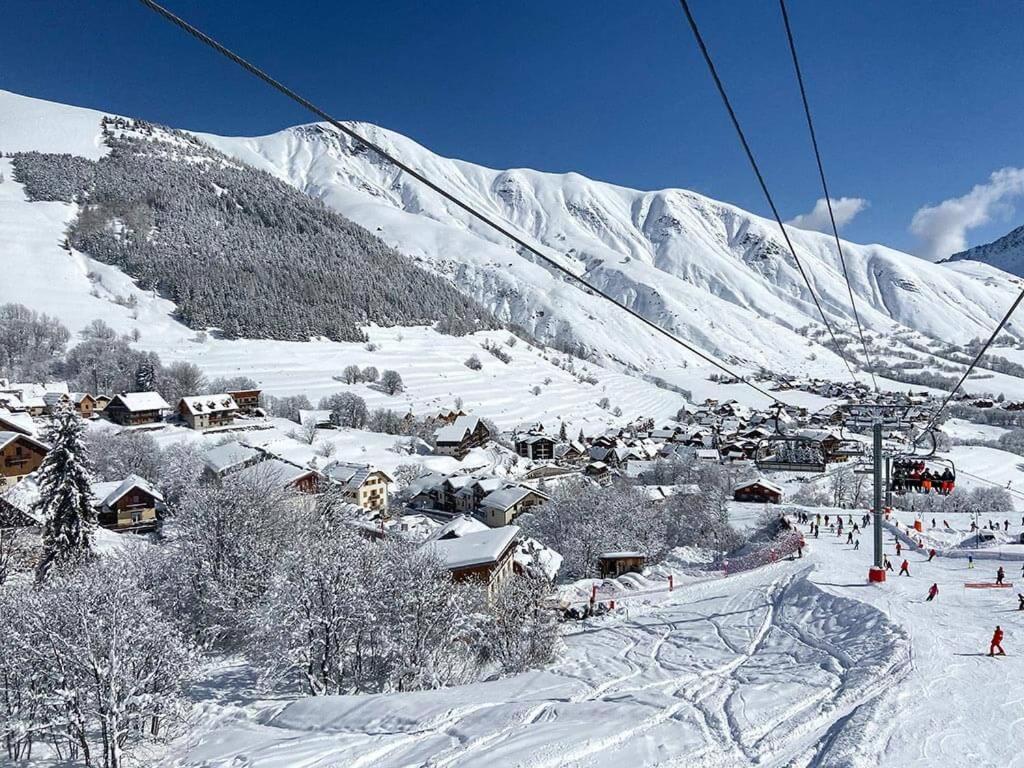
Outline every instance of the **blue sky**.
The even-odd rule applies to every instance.
[[[476,1],[355,3],[167,0],[169,6],[342,118],[371,121],[404,133],[440,153],[488,165],[570,171],[637,188],[685,187],[763,214],[765,205],[707,74],[679,5],[673,0],[490,3]],[[1024,172],[1013,173],[929,215],[921,226],[931,245],[908,229],[920,207],[964,196],[999,168],[1023,166],[1020,129],[1024,122],[1024,3],[1008,0],[968,3],[937,0],[788,0],[833,195],[867,199],[868,205],[844,228],[844,236],[860,242],[881,242],[916,252],[941,250],[963,234],[970,244],[987,241],[1022,223]],[[256,135],[310,120],[308,114],[143,8],[132,2],[75,3],[37,0],[7,6],[0,35],[0,88],[221,134]],[[692,0],[692,6],[784,216],[810,212],[820,192],[777,4],[772,0]]]

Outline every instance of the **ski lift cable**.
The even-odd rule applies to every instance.
[[[972,474],[962,469],[958,469],[957,472],[971,478],[1004,490],[1011,494],[1024,499],[1024,493],[1012,488],[1007,484],[997,482],[987,478]]]
[[[689,5],[688,0],[680,0],[681,4],[712,78],[765,198],[778,225],[791,255],[831,338],[836,351],[842,358],[855,384],[859,382],[856,375],[844,350],[839,344],[832,326],[797,254],[750,146],[733,107]]]
[[[1024,299],[1024,290],[1022,290],[1005,314],[995,329],[976,355],[957,383],[946,396],[939,407],[934,413],[926,426],[915,439],[913,445],[916,446],[921,440],[923,435],[933,430],[942,412],[979,362],[995,339],[1005,326],[1013,313]]]
[[[546,264],[601,298],[618,307],[652,329],[738,381],[750,387],[775,403],[789,405],[750,380],[641,314],[573,272],[514,232],[508,227],[504,226],[437,184],[394,155],[336,119],[313,103],[199,29],[153,0],[138,0],[146,7],[221,54],[355,141],[371,150],[403,172],[540,259]]]
[[[865,359],[865,363],[872,380],[874,390],[878,392],[879,388],[875,372],[876,365],[869,352],[854,294],[835,218],[830,194],[827,183],[808,99],[785,1],[779,0],[781,12],[803,105],[810,136],[837,250],[845,281],[847,285],[852,310]]]

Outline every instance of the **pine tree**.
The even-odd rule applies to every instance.
[[[134,382],[135,386],[135,391],[142,392],[150,392],[156,390],[156,378],[155,369],[152,363],[147,362],[140,363],[135,372]]]
[[[559,433],[558,437],[561,442],[567,442],[567,431],[564,420],[560,424]]]
[[[38,469],[39,500],[35,508],[45,520],[43,536],[44,552],[37,571],[38,580],[43,580],[54,563],[71,561],[91,555],[92,533],[96,522],[90,492],[91,468],[84,433],[84,423],[73,409],[67,406],[60,409],[54,414],[44,438],[51,448]]]

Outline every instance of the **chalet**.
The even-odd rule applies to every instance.
[[[462,535],[444,535],[440,538],[432,539],[423,545],[424,550],[441,562],[449,571],[455,581],[478,581],[484,585],[489,596],[493,595],[513,574],[515,552],[520,532],[517,526],[504,527],[466,532]]]
[[[251,415],[260,407],[261,390],[257,389],[243,390],[230,391],[225,393],[234,399],[240,414]]]
[[[314,470],[308,469],[274,458],[268,459],[232,473],[233,477],[242,480],[266,481],[280,488],[299,491],[300,493],[313,494],[319,491],[322,477]]]
[[[47,412],[47,406],[42,396],[31,396],[21,398],[24,411],[35,417],[44,416]]]
[[[92,483],[91,492],[99,526],[117,532],[133,532],[142,533],[154,530],[159,526],[158,511],[163,505],[163,496],[145,480],[137,475],[129,475],[125,480],[117,481]]]
[[[0,393],[0,408],[1,408],[13,413],[23,412],[27,411],[19,395],[13,392],[8,392],[4,391]]]
[[[97,404],[96,400],[91,394],[82,392],[77,392],[70,395],[70,401],[79,415],[83,418],[88,419],[92,418],[97,408]]]
[[[764,479],[760,478],[739,485],[734,488],[733,499],[739,502],[780,504],[782,500],[783,492],[781,487]]]
[[[14,485],[38,468],[49,449],[46,445],[33,438],[20,432],[7,431],[0,433],[0,487]]]
[[[643,553],[635,551],[625,551],[621,552],[608,552],[598,555],[598,565],[601,578],[615,578],[627,573],[641,573],[645,565],[646,557]]]
[[[231,394],[216,394],[184,397],[179,402],[177,410],[180,417],[193,429],[199,430],[232,425],[239,408]]]
[[[586,465],[583,472],[584,476],[603,486],[608,486],[611,482],[611,473],[607,464],[600,461],[592,461]]]
[[[204,472],[211,478],[221,478],[232,473],[252,466],[266,459],[266,454],[252,447],[233,441],[210,449],[203,455]]]
[[[555,446],[554,453],[555,459],[561,462],[568,463],[574,463],[579,461],[587,455],[587,447],[580,441],[574,440],[567,443],[562,443]]]
[[[331,420],[331,411],[324,409],[299,409],[299,424],[306,426],[311,423],[315,424],[316,428],[320,428],[327,429],[335,426]]]
[[[94,399],[95,403],[94,410],[98,412],[103,411],[112,399],[110,396],[104,395],[96,395]]]
[[[163,412],[170,408],[158,392],[134,392],[115,395],[109,402],[103,412],[106,417],[111,421],[122,426],[133,426],[157,423],[161,423],[163,418]]]
[[[518,515],[534,506],[541,504],[550,499],[547,495],[528,487],[513,484],[509,484],[504,487],[494,491],[484,497],[480,503],[480,516],[489,527],[498,528],[509,525]]]
[[[341,462],[335,462],[325,467],[322,471],[327,480],[341,486],[344,490],[345,497],[352,503],[366,510],[382,511],[387,509],[389,488],[394,481],[388,474],[369,465]]]
[[[444,426],[435,431],[436,447],[436,453],[440,455],[448,455],[460,460],[464,458],[470,450],[484,445],[492,435],[481,419],[473,416],[464,415],[456,418],[452,424]]]
[[[719,451],[713,448],[707,449],[697,449],[694,454],[695,458],[699,461],[714,462],[716,463],[720,461],[721,457]]]
[[[535,461],[552,460],[555,456],[556,441],[546,435],[536,434],[518,436],[515,442],[515,450],[518,455]]]
[[[505,485],[505,481],[500,478],[489,476],[473,476],[454,493],[454,505],[455,511],[463,513],[472,513],[476,511],[485,497],[489,494],[499,489]]]

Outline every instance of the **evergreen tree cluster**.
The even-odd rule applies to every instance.
[[[57,154],[17,153],[12,157],[16,173],[32,200],[81,200],[84,208],[69,231],[69,244],[102,262],[120,267],[144,288],[156,290],[176,303],[181,321],[194,328],[218,327],[225,336],[301,340],[320,335],[337,341],[366,341],[362,325],[436,325],[440,330],[461,333],[497,327],[493,315],[441,278],[423,270],[374,235],[271,175],[236,163],[185,133],[134,122],[115,126],[104,124],[109,154],[97,162]]]

